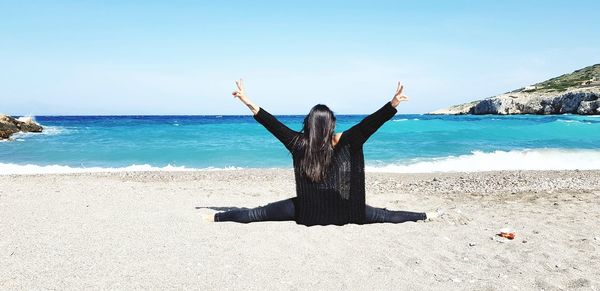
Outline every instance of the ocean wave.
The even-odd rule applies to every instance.
[[[35,122],[35,117],[30,115],[26,116],[22,116],[15,119],[22,122]]]
[[[399,119],[395,119],[391,121],[396,122],[411,121],[411,120],[414,121],[418,121],[421,119],[417,118],[408,119],[406,118],[403,118]]]
[[[424,160],[408,163],[387,164],[379,166],[367,166],[365,171],[376,172],[415,173],[448,172],[470,172],[512,170],[589,170],[600,169],[600,150],[580,149],[527,149],[525,150],[499,151],[489,152],[475,151],[468,155],[454,156]]]
[[[417,173],[450,172],[470,172],[516,170],[600,170],[600,150],[584,149],[528,149],[524,150],[500,151],[489,152],[475,151],[470,154],[457,156],[423,159],[410,162],[390,163],[382,163],[374,165],[367,160],[366,172]],[[169,172],[190,171],[209,171],[242,170],[247,168],[233,166],[196,168],[181,166],[168,165],[163,167],[158,167],[145,164],[136,164],[124,167],[75,167],[60,165],[37,165],[31,164],[23,165],[8,163],[0,163],[0,175],[23,174],[51,174],[74,173],[117,172],[165,171]]]
[[[24,137],[25,138],[42,135],[43,136],[50,136],[64,134],[69,133],[71,130],[58,126],[44,126],[42,132],[19,132],[15,133],[10,137],[16,140],[20,140],[22,141]]]
[[[8,175],[15,174],[19,175],[26,174],[53,174],[76,173],[116,172],[136,172],[155,171],[159,172],[164,171],[172,172],[187,171],[210,171],[233,170],[240,170],[244,168],[229,166],[231,167],[222,167],[190,168],[183,166],[175,166],[169,165],[162,167],[157,167],[146,164],[136,165],[136,164],[124,167],[75,167],[60,165],[39,165],[29,164],[23,165],[8,163],[0,163],[0,175]]]
[[[555,121],[565,123],[573,123],[588,124],[592,124],[592,122],[581,120],[564,119],[558,119]]]

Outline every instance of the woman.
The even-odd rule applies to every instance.
[[[296,197],[272,203],[257,208],[228,211],[214,214],[214,221],[230,221],[246,223],[260,221],[277,221],[294,220],[299,224],[308,225],[341,225],[349,223],[361,224],[383,222],[399,223],[409,221],[426,220],[425,213],[401,211],[391,211],[384,208],[375,208],[365,204],[365,183],[363,145],[371,135],[397,112],[396,107],[408,98],[402,94],[403,86],[399,83],[394,97],[381,108],[342,133],[334,134],[336,116],[327,106],[320,104],[314,106],[304,120],[303,129],[299,132],[290,129],[265,110],[254,103],[246,96],[242,80],[236,81],[237,89],[233,93],[234,98],[238,98],[254,113],[254,119],[260,123],[280,141],[292,155],[296,187]]]

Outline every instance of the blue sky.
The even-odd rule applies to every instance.
[[[600,62],[600,38],[597,20],[600,16],[600,1],[267,1],[0,1],[0,112],[17,115],[24,114],[250,114],[247,108],[230,96],[235,78],[244,78],[249,96],[260,106],[276,114],[305,114],[316,103],[328,104],[337,114],[358,114],[369,113],[392,98],[396,80],[404,81],[410,101],[399,105],[399,113],[422,113],[450,105],[487,97]]]

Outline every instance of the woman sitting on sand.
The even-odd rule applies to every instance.
[[[257,208],[236,210],[222,212],[214,214],[214,221],[231,221],[245,223],[260,221],[279,221],[294,220],[299,224],[308,225],[342,225],[350,223],[362,224],[371,223],[417,221],[426,219],[426,213],[388,210],[384,208],[376,208],[365,204],[365,182],[363,145],[374,132],[395,115],[397,105],[408,98],[402,94],[403,86],[399,83],[394,97],[382,107],[343,133],[334,134],[336,118],[334,114],[327,106],[320,104],[314,106],[304,120],[303,129],[299,132],[290,129],[265,110],[256,105],[246,96],[242,80],[236,82],[237,88],[232,95],[238,98],[254,113],[254,119],[260,123],[280,141],[292,155],[296,186],[296,197],[268,204]]]

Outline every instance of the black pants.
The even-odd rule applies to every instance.
[[[294,220],[295,216],[295,208],[292,198],[287,199],[267,204],[267,205],[249,209],[247,208],[216,213],[214,217],[214,221],[228,221],[244,223],[263,221],[283,221]],[[426,220],[426,214],[418,212],[398,211],[394,211],[383,208],[377,208],[366,205],[365,211],[366,217],[366,223],[382,223],[386,222],[395,223],[400,223],[408,221]]]

